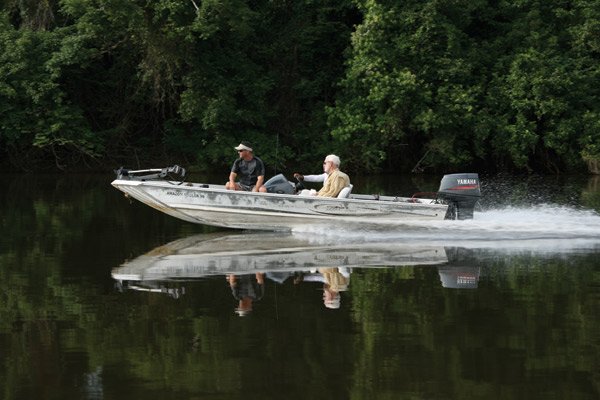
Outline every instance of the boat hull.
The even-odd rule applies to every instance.
[[[415,220],[443,220],[446,214],[447,205],[435,203],[431,200],[418,202],[412,202],[406,198],[358,195],[345,199],[225,190],[224,186],[194,183],[174,184],[167,181],[146,181],[118,179],[111,183],[117,189],[149,206],[174,217],[190,222],[221,227],[244,229],[288,231],[299,227],[314,226],[330,227],[335,226],[378,227],[393,226]]]

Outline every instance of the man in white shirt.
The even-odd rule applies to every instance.
[[[294,173],[294,177],[300,180],[304,180],[308,182],[323,182],[323,188],[315,195],[323,197],[336,197],[344,187],[350,185],[350,180],[347,174],[340,171],[339,168],[341,162],[339,157],[333,154],[329,154],[324,160],[323,165],[324,173],[319,175],[311,175],[303,176],[298,173]]]

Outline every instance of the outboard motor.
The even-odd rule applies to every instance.
[[[447,203],[449,207],[445,219],[457,219],[459,220],[472,219],[475,205],[481,196],[479,178],[477,173],[460,173],[456,174],[445,175],[442,180],[437,194],[437,198]]]
[[[294,184],[290,182],[285,178],[283,174],[278,174],[269,179],[264,185],[266,188],[268,193],[287,194],[295,194],[295,189]]]

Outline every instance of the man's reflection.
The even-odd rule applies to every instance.
[[[341,299],[340,292],[348,290],[349,281],[351,272],[349,268],[343,267],[335,267],[331,268],[319,268],[313,272],[304,274],[298,277],[293,281],[298,284],[300,281],[309,282],[323,282],[323,302],[325,307],[329,309],[339,309],[341,304]]]
[[[245,316],[251,313],[254,301],[262,299],[264,292],[264,273],[257,273],[253,275],[240,275],[238,276],[231,274],[227,276],[227,280],[231,289],[233,297],[238,301],[238,305],[235,309],[236,314],[240,316]]]

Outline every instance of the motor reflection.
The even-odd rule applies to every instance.
[[[438,267],[438,272],[442,286],[445,288],[462,289],[476,289],[478,285],[480,273],[480,267],[475,267],[447,266],[445,267]]]

